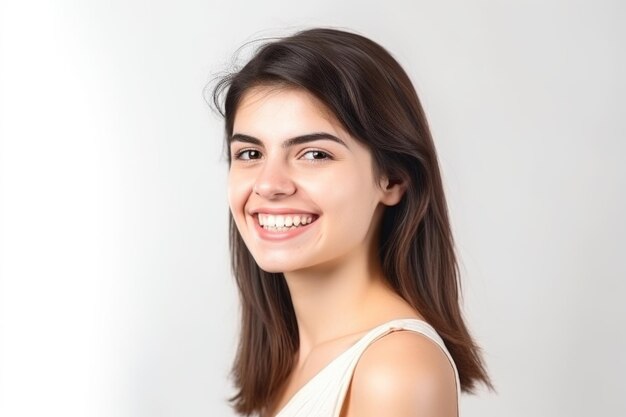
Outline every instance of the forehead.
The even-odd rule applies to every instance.
[[[235,113],[233,125],[233,133],[255,133],[262,136],[280,136],[301,134],[311,130],[325,130],[343,137],[348,136],[341,124],[329,108],[309,92],[294,87],[276,86],[255,86],[246,91],[242,97]]]

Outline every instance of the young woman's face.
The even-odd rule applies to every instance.
[[[370,151],[350,136],[320,102],[304,90],[264,87],[254,87],[244,95],[236,112],[230,146],[231,163],[228,179],[228,196],[230,209],[237,227],[244,241],[260,268],[268,272],[285,272],[329,265],[341,261],[366,249],[382,210],[381,202],[395,204],[394,197],[377,187],[372,171],[373,165]]]

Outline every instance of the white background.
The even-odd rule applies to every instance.
[[[227,252],[226,162],[222,154],[222,124],[202,98],[202,90],[213,74],[229,68],[233,52],[246,41],[315,26],[331,26],[358,31],[387,47],[409,72],[426,109],[438,149],[463,273],[464,307],[468,328],[481,346],[498,395],[482,390],[475,396],[463,395],[461,409],[463,416],[626,416],[625,206],[626,85],[624,3],[617,1],[308,1],[61,1],[1,2],[0,97],[0,245],[0,416],[16,416],[233,416],[225,400],[233,392],[227,376],[235,350],[238,308]]]

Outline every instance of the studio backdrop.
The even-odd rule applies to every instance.
[[[2,417],[43,416],[85,417],[234,416],[226,399],[234,393],[229,374],[238,338],[238,296],[229,266],[226,181],[228,167],[223,150],[223,124],[205,101],[204,89],[216,74],[236,69],[255,45],[234,52],[245,43],[320,25],[359,32],[386,47],[409,73],[427,114],[438,152],[462,274],[463,310],[469,329],[480,346],[498,394],[480,388],[476,395],[463,395],[460,406],[463,417],[626,416],[624,377],[626,370],[625,252],[626,126],[625,6],[619,1],[341,1],[83,1],[58,0],[26,2],[2,0],[0,12],[0,410]]]

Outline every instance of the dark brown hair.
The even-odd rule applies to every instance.
[[[384,174],[391,180],[405,181],[408,185],[400,203],[385,208],[380,231],[379,254],[385,277],[394,289],[435,328],[444,341],[458,368],[462,390],[473,394],[477,380],[495,391],[482,360],[480,347],[474,342],[463,321],[460,303],[459,271],[436,152],[423,109],[409,77],[391,54],[378,44],[358,34],[331,28],[313,28],[264,44],[256,49],[252,58],[238,71],[220,77],[212,90],[212,103],[225,119],[226,142],[232,134],[235,114],[243,94],[252,87],[262,85],[300,88],[321,100],[353,137],[367,146],[372,152],[377,177]],[[290,373],[299,344],[297,324],[289,291],[282,273],[269,273],[260,269],[245,244],[230,213],[231,266],[240,292],[241,308],[241,334],[232,373],[237,393],[230,400],[238,413],[248,415],[261,412]]]

